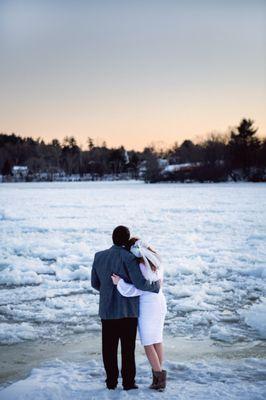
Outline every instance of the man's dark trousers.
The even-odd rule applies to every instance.
[[[136,369],[135,360],[135,346],[138,318],[123,318],[121,319],[102,319],[102,352],[104,365],[107,377],[106,384],[108,388],[115,388],[117,385],[119,373],[118,364],[118,345],[120,340],[121,344],[122,364],[122,368],[121,370],[123,382],[123,387],[126,389],[132,387],[135,382]]]

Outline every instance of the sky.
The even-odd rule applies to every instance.
[[[129,149],[140,149],[152,143],[164,147],[188,139],[195,140],[212,132],[226,132],[229,126],[236,126],[243,117],[254,119],[261,135],[266,136],[266,0],[84,0],[0,0],[0,132],[9,133],[14,132],[23,136],[43,137],[47,142],[54,138],[61,140],[68,135],[74,135],[85,148],[87,137],[92,137],[97,145],[106,140],[108,146],[124,146]]]

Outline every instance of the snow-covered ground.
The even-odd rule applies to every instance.
[[[145,361],[139,364],[138,369],[140,391],[126,392],[120,388],[113,392],[104,389],[104,372],[102,366],[94,360],[82,364],[76,363],[66,363],[58,360],[48,363],[40,368],[33,369],[28,378],[17,382],[0,392],[0,400],[74,400],[115,400],[143,399],[188,400],[195,399],[199,400],[214,399],[229,400],[233,399],[246,400],[265,400],[266,389],[265,387],[266,361],[251,358],[245,360],[241,363],[234,361],[223,363],[218,361],[190,363],[166,362],[165,366],[168,372],[168,389],[163,393],[153,392],[147,388],[151,381],[150,372]]]
[[[60,339],[67,335],[90,332],[99,335],[98,296],[90,289],[90,269],[95,251],[111,246],[111,233],[114,226],[120,224],[129,225],[133,234],[140,236],[153,245],[161,253],[166,273],[164,287],[168,305],[168,312],[165,331],[166,337],[183,336],[200,339],[208,337],[218,343],[232,344],[266,339],[266,184],[169,184],[148,185],[138,182],[85,182],[81,183],[28,183],[0,184],[0,343],[8,344],[37,339]],[[26,382],[40,382],[57,368],[60,379],[64,380],[71,369],[81,380],[90,373],[90,364],[80,366],[60,363],[34,370]],[[234,374],[241,367],[247,372],[253,363],[262,369],[263,362],[258,360],[246,360],[242,366],[186,365],[192,376],[211,376],[224,368]],[[204,387],[200,390],[197,381],[184,398],[193,398],[193,391],[203,398],[206,394]],[[223,392],[225,383],[213,381],[209,389],[218,395]],[[238,390],[251,390],[249,381],[244,385],[232,378],[231,386]],[[180,379],[172,384],[178,394],[187,381]],[[171,365],[170,370],[179,370],[180,366]],[[97,374],[101,367],[97,360]],[[121,392],[121,398],[126,398],[126,394]],[[258,382],[258,394],[262,393]],[[69,387],[69,396],[73,388]]]

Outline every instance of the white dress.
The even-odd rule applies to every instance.
[[[163,329],[165,317],[167,310],[165,297],[161,288],[159,293],[154,293],[137,289],[133,284],[128,284],[121,278],[118,283],[117,288],[121,295],[128,297],[140,296],[138,327],[139,337],[143,346],[149,345],[157,343],[162,343],[163,339]],[[154,281],[156,281],[163,278],[163,273],[161,267],[160,270],[155,272],[147,271],[145,264],[141,263],[140,268],[142,273],[145,278]]]

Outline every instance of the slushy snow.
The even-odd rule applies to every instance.
[[[262,339],[266,339],[266,298],[264,298],[261,303],[253,304],[249,309],[241,311],[241,313],[244,317],[246,323],[257,331],[259,335]]]
[[[88,182],[74,183],[38,183],[0,184],[0,247],[1,251],[0,270],[0,343],[13,343],[16,339],[11,329],[6,330],[6,324],[29,324],[39,338],[58,337],[73,333],[75,326],[86,332],[97,323],[98,295],[90,288],[90,273],[95,251],[110,247],[112,230],[116,224],[129,225],[132,233],[141,237],[158,249],[163,259],[165,271],[164,289],[168,305],[165,333],[171,335],[183,335],[200,338],[208,336],[215,340],[230,342],[255,339],[265,337],[260,303],[266,295],[266,207],[266,184],[194,184],[188,185],[176,184],[146,185],[142,183]]]
[[[165,362],[168,373],[168,387],[164,393],[158,393],[148,389],[151,379],[151,374],[146,362],[140,363],[137,369],[139,389],[129,392],[121,391],[121,386],[115,391],[109,391],[104,388],[104,372],[102,367],[97,361],[92,360],[84,364],[65,363],[59,360],[47,363],[42,367],[33,369],[29,377],[13,384],[0,392],[0,400],[63,400],[86,400],[139,399],[144,400],[148,399],[183,400],[195,399],[200,400],[212,399],[235,400],[264,400],[266,395],[266,360],[246,359],[241,363],[235,361],[221,362],[213,362],[181,363]]]
[[[38,183],[0,184],[0,344],[11,344],[38,339],[63,340],[67,335],[91,332],[100,336],[100,322],[98,316],[98,294],[90,287],[90,276],[94,253],[111,246],[111,234],[114,226],[121,224],[129,226],[133,235],[139,236],[156,248],[162,256],[165,271],[164,288],[168,309],[165,327],[165,337],[210,338],[214,343],[232,346],[239,342],[256,342],[266,339],[266,245],[266,185],[246,183],[234,184],[164,184],[148,185],[130,182],[90,182],[74,183]],[[168,400],[187,399],[264,399],[266,374],[265,359],[206,361],[182,364],[166,362],[166,367],[169,371],[169,388],[161,397]],[[146,389],[150,379],[150,372],[146,362],[138,364],[138,374],[141,390],[136,393],[126,393],[120,390],[113,394],[103,390],[103,371],[101,362],[90,360],[86,364],[64,363],[58,359],[33,370],[28,378],[14,383],[0,392],[0,400],[71,399],[158,398],[158,394]]]

